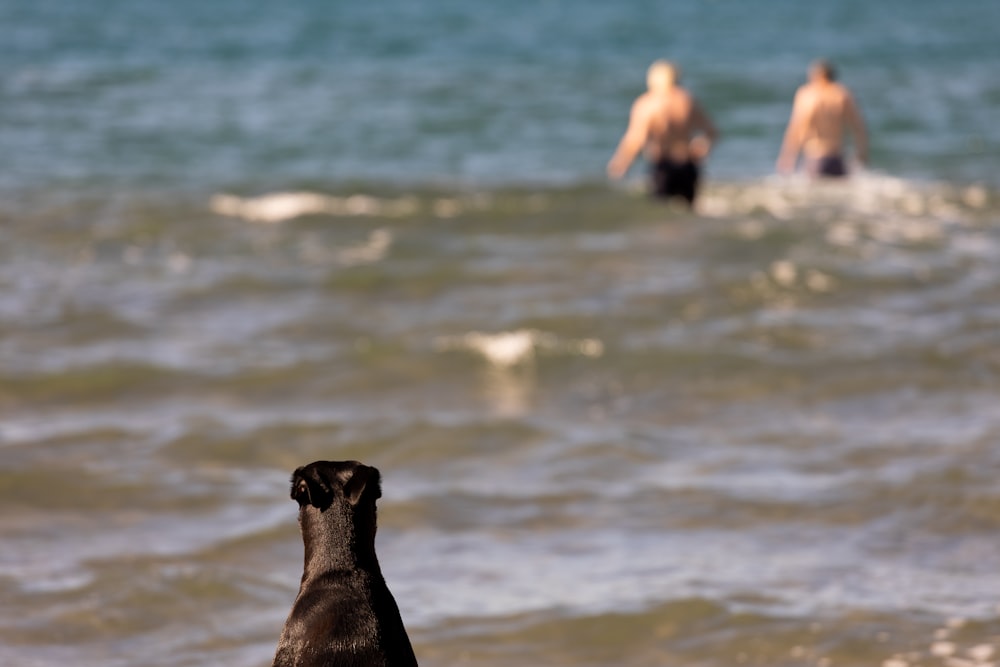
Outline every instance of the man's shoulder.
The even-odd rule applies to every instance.
[[[633,105],[633,110],[642,113],[655,113],[664,106],[665,101],[668,99],[661,95],[650,91],[647,91],[639,96],[635,101]]]
[[[812,97],[816,95],[818,91],[816,85],[813,83],[806,83],[799,86],[796,91],[796,97],[801,98]]]
[[[853,98],[853,94],[851,90],[845,85],[840,83],[835,83],[839,95],[845,99],[849,99]]]
[[[633,103],[633,109],[637,110],[649,107],[654,102],[652,92],[647,91],[638,96]]]

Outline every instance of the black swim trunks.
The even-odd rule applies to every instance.
[[[844,159],[839,155],[829,155],[823,157],[812,159],[807,162],[807,169],[812,176],[821,177],[843,177],[847,175],[847,170]]]
[[[652,191],[655,196],[666,198],[678,197],[685,200],[692,205],[696,195],[699,177],[699,167],[692,161],[677,162],[667,159],[663,159],[651,164],[651,171]]]

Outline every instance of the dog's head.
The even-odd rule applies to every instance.
[[[351,506],[355,506],[364,499],[372,503],[381,497],[380,474],[376,468],[365,465],[357,461],[317,461],[297,469],[293,474],[291,480],[291,498],[297,502],[301,508],[311,506],[325,512],[340,497]]]

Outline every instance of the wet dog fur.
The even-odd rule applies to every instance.
[[[318,461],[297,469],[291,479],[291,497],[299,503],[299,520],[304,546],[304,567],[299,591],[283,629],[272,667],[415,667],[417,662],[396,603],[383,578],[375,553],[376,501],[381,495],[379,470],[355,461]]]

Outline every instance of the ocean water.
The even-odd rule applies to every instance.
[[[268,666],[301,575],[302,549],[287,481],[293,468],[316,459],[360,459],[383,472],[377,550],[422,665],[993,666],[1000,655],[1000,62],[1000,5],[993,0],[800,3],[793,0],[486,4],[389,0],[379,3],[286,3],[0,0],[0,618],[0,666]],[[602,174],[651,59],[674,58],[724,135],[708,164],[697,214],[646,199],[639,165],[624,184],[608,184]],[[843,183],[818,183],[771,173],[793,95],[814,57],[832,57],[862,105],[872,137],[872,165]]]

